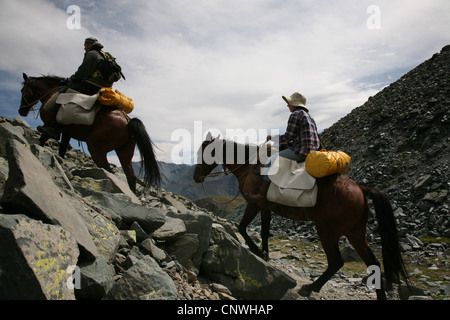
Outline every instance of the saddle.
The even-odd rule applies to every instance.
[[[315,178],[309,174],[305,168],[305,162],[299,163],[297,161],[278,156],[273,162],[268,171],[268,176],[271,181],[267,194],[267,200],[276,203],[294,207],[312,207],[316,206],[318,187]]]

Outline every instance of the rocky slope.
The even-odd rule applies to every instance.
[[[321,140],[328,150],[342,150],[351,155],[352,161],[348,175],[361,184],[369,186],[377,186],[385,191],[391,200],[397,216],[401,235],[410,234],[416,236],[430,235],[450,237],[449,191],[450,175],[449,167],[450,153],[450,138],[449,134],[450,114],[450,45],[449,45],[384,89],[321,134]]]
[[[211,300],[230,299],[281,299],[297,282],[284,272],[253,255],[240,242],[233,225],[196,206],[191,201],[158,188],[140,190],[139,197],[130,192],[120,168],[114,175],[96,167],[89,156],[77,150],[70,150],[64,160],[57,156],[58,143],[52,142],[50,146],[40,147],[37,143],[40,135],[17,116],[13,119],[0,118],[0,191],[2,195],[0,211],[0,299],[207,299]]]
[[[306,299],[296,293],[302,285],[310,282],[324,270],[326,264],[315,262],[302,253],[309,267],[300,267],[292,263],[291,258],[300,256],[293,244],[289,255],[280,254],[279,247],[273,247],[272,258],[268,263],[250,253],[242,243],[235,222],[220,218],[183,197],[158,188],[139,190],[139,196],[132,194],[120,169],[114,167],[114,175],[96,167],[89,156],[78,150],[69,150],[64,160],[57,156],[58,143],[53,141],[44,148],[37,145],[39,134],[28,126],[20,117],[12,119],[0,118],[0,191],[2,195],[0,211],[0,299],[65,299],[152,300],[156,299],[183,300],[226,300],[245,299],[300,300],[311,299],[360,300],[375,299],[374,292],[366,288],[361,278],[341,272],[319,292]],[[399,299],[398,294],[390,294],[391,299]],[[318,250],[317,244],[312,250]]]

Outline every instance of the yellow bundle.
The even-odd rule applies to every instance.
[[[305,167],[309,174],[314,177],[319,178],[331,175],[336,173],[340,174],[344,174],[348,171],[351,157],[342,151],[332,151],[323,150],[319,151],[314,151],[309,153],[305,161]]]
[[[123,110],[128,114],[132,112],[134,108],[134,103],[132,99],[127,97],[117,90],[114,91],[110,88],[102,88],[100,91],[100,95],[98,99],[100,103],[104,105],[117,107]]]

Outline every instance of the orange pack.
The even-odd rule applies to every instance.
[[[134,103],[132,99],[127,97],[117,90],[114,90],[110,88],[102,88],[99,92],[100,94],[98,100],[100,103],[104,105],[117,107],[123,110],[128,114],[132,112],[134,108]]]
[[[309,174],[314,177],[319,178],[331,175],[336,173],[340,174],[344,174],[348,171],[351,159],[349,155],[342,151],[329,151],[322,149],[322,150],[309,153],[305,161],[305,167]]]

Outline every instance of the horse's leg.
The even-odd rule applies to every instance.
[[[47,134],[43,133],[42,133],[39,139],[40,146],[44,146],[45,144],[50,138]]]
[[[346,236],[349,241],[355,249],[358,254],[365,263],[367,267],[374,265],[380,268],[380,263],[379,261],[370,248],[367,242],[366,235],[366,225],[368,213],[368,208],[366,208],[365,214],[358,225],[350,232]],[[386,299],[385,291],[384,289],[383,282],[380,278],[380,288],[376,288],[377,299],[382,300]]]
[[[244,214],[238,227],[238,229],[241,235],[242,235],[246,242],[249,247],[250,251],[259,256],[263,256],[259,248],[258,247],[249,236],[246,229],[247,227],[253,220],[256,216],[260,209],[259,208],[255,203],[247,203],[247,205]]]
[[[104,169],[109,172],[113,173],[113,171],[107,159],[107,152],[101,150],[96,148],[91,148],[88,144],[88,148],[92,158],[95,164],[99,167]]]
[[[262,209],[264,210],[261,210],[261,231],[262,249],[263,259],[268,261],[269,255],[268,241],[270,229],[271,215],[271,211],[266,209]]]
[[[311,284],[302,286],[298,293],[303,296],[309,296],[312,291],[319,292],[322,287],[344,264],[339,248],[338,243],[338,238],[329,238],[325,236],[320,234],[318,229],[319,238],[321,238],[321,242],[324,250],[327,256],[328,266],[325,272],[317,279]]]
[[[365,236],[347,236],[349,241],[355,249],[366,265],[368,267],[374,265],[380,268],[380,263],[368,245]],[[376,289],[377,300],[386,300],[386,296],[384,288],[383,282],[379,278],[380,287]]]
[[[59,149],[59,156],[62,158],[64,158],[67,151],[68,146],[69,146],[70,139],[71,139],[70,135],[63,133],[62,136]]]
[[[132,192],[136,194],[136,184],[137,178],[135,174],[134,170],[132,166],[132,160],[136,143],[133,139],[129,139],[124,145],[120,147],[115,150],[120,162],[125,175],[126,175],[128,184]]]

